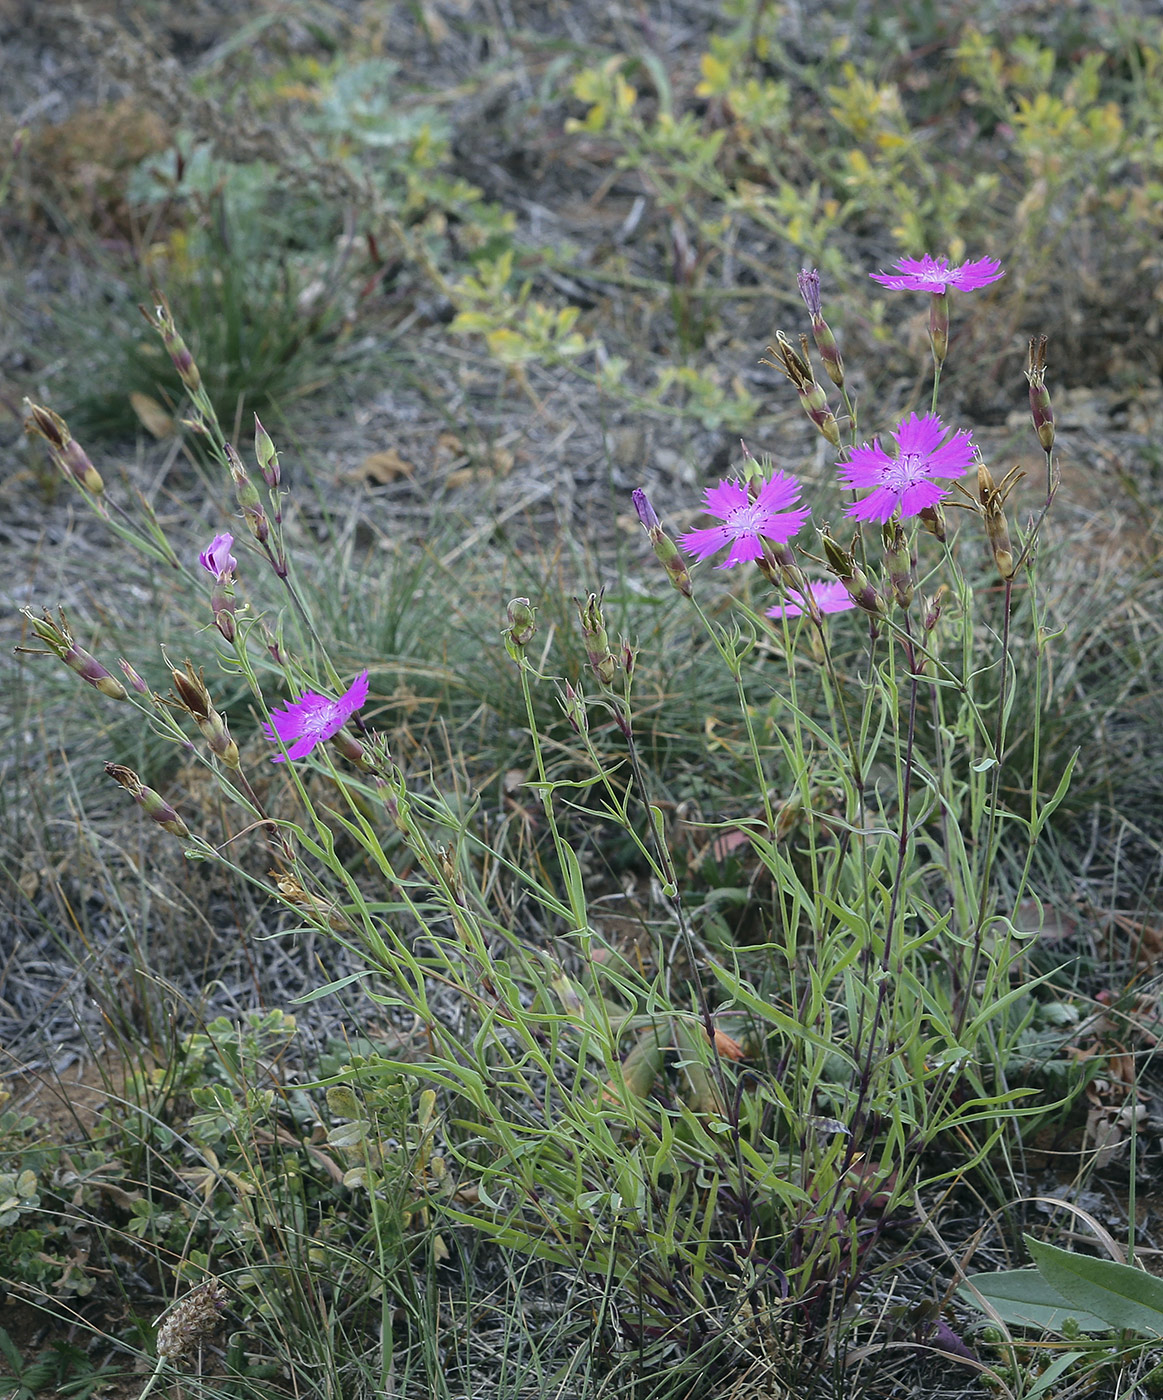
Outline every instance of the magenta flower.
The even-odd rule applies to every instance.
[[[282,742],[287,748],[286,758],[294,760],[307,756],[317,745],[336,735],[349,718],[364,705],[368,692],[368,673],[366,669],[356,677],[351,686],[337,701],[309,690],[299,699],[282,708],[271,710],[270,722],[262,725],[267,739]],[[284,754],[272,756],[272,762],[283,762]]]
[[[718,487],[706,489],[704,500],[705,511],[723,522],[719,525],[688,532],[680,537],[680,543],[701,561],[724,546],[732,546],[720,569],[760,558],[763,552],[761,538],[780,544],[786,543],[802,526],[810,513],[809,508],[787,509],[799,497],[801,488],[795,478],[776,472],[753,500],[746,485],[737,480],[721,481]]]
[[[998,261],[989,257],[963,263],[951,269],[947,258],[935,259],[926,254],[922,259],[901,258],[894,264],[897,274],[875,273],[869,276],[885,287],[898,290],[918,290],[941,296],[951,288],[964,291],[973,290],[992,283],[1005,275]]]
[[[215,536],[209,547],[199,555],[199,561],[202,567],[217,578],[228,571],[237,571],[237,561],[230,552],[234,541],[230,532]]]
[[[855,608],[856,604],[842,582],[836,581],[818,582],[810,581],[808,585],[813,599],[820,613],[824,614],[841,612]],[[789,587],[783,604],[767,610],[766,615],[773,618],[791,618],[799,615],[805,611],[805,599],[799,590]]]
[[[878,439],[855,448],[847,461],[839,463],[841,484],[856,490],[871,489],[871,494],[847,509],[846,514],[860,520],[887,521],[899,507],[901,519],[908,519],[943,500],[946,492],[933,478],[957,478],[970,467],[973,457],[972,434],[967,430],[956,432],[942,442],[944,427],[938,415],[930,413],[919,419],[914,412],[891,434],[898,448],[895,456],[887,454]]]

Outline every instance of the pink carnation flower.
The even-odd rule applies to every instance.
[[[232,572],[237,570],[237,561],[230,552],[234,541],[231,533],[224,533],[215,536],[208,548],[199,554],[199,561],[202,567],[217,578],[228,570]]]
[[[947,258],[934,259],[927,254],[920,259],[900,258],[894,265],[898,272],[894,274],[881,272],[869,274],[872,279],[890,289],[924,291],[936,295],[944,294],[951,288],[964,291],[974,290],[994,282],[1005,275],[998,261],[989,257],[963,263],[951,269]]]
[[[892,434],[898,449],[894,456],[884,451],[878,439],[853,449],[848,460],[839,464],[841,485],[858,490],[871,490],[871,494],[847,509],[846,514],[859,520],[887,521],[899,507],[901,519],[913,517],[944,499],[945,491],[933,478],[956,478],[964,474],[973,460],[972,434],[967,430],[956,432],[942,442],[944,427],[939,416],[931,413],[920,418],[913,412]]]
[[[824,614],[841,612],[855,608],[856,604],[848,592],[844,584],[838,581],[819,582],[811,581],[809,585],[811,595],[819,611]],[[803,594],[797,590],[789,587],[783,604],[767,610],[767,617],[777,618],[798,616],[805,611]]]
[[[680,543],[701,561],[728,544],[730,551],[719,569],[758,559],[762,554],[761,538],[782,545],[798,532],[810,513],[808,508],[788,509],[799,496],[801,488],[795,478],[776,472],[762,487],[754,500],[745,484],[737,480],[721,481],[717,487],[707,489],[704,498],[704,511],[721,521],[720,525],[688,532],[680,537]]]
[[[271,711],[270,722],[263,725],[265,736],[272,741],[281,741],[287,749],[285,757],[294,760],[304,757],[318,745],[334,736],[354,713],[366,702],[369,685],[367,669],[356,677],[351,686],[339,699],[333,700],[310,690],[299,699],[283,707]],[[284,754],[272,756],[272,762],[283,762]]]

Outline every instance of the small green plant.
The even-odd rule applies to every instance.
[[[308,1001],[357,987],[388,1025],[412,1030],[392,1051],[360,1045],[309,1084],[284,1080],[296,1024],[280,1010],[212,1022],[130,1083],[108,1122],[170,1186],[140,1195],[125,1228],[201,1287],[225,1267],[269,1353],[288,1354],[287,1320],[307,1329],[321,1273],[341,1281],[351,1318],[379,1318],[378,1376],[389,1367],[393,1310],[419,1328],[426,1308],[422,1274],[452,1258],[457,1232],[468,1227],[501,1255],[572,1273],[614,1298],[642,1359],[676,1348],[684,1366],[699,1366],[759,1308],[762,1334],[798,1351],[789,1373],[810,1377],[845,1337],[844,1312],[894,1256],[885,1246],[921,1194],[994,1173],[993,1153],[1079,1094],[1089,1071],[1062,1063],[1056,1076],[1029,1074],[1044,982],[1021,975],[1032,934],[1016,924],[1038,843],[1069,787],[1070,763],[1046,793],[1040,772],[1011,773],[1012,672],[1018,626],[1047,633],[1033,550],[1057,494],[1052,404],[1033,358],[1030,402],[1047,472],[1039,512],[1022,528],[1010,519],[1017,472],[996,480],[966,429],[947,430],[935,411],[950,338],[950,299],[1001,279],[998,262],[921,259],[874,276],[886,287],[928,295],[933,380],[930,412],[905,417],[887,437],[863,442],[839,344],[823,316],[816,273],[799,283],[829,389],[816,380],[808,335],[771,349],[808,419],[840,457],[830,505],[859,526],[850,543],[822,525],[812,545],[796,544],[810,513],[796,479],[755,457],[704,496],[713,523],[672,541],[643,490],[632,498],[667,585],[691,616],[691,655],[723,672],[738,718],[721,729],[749,800],[739,815],[694,824],[720,865],[734,861],[739,900],[713,899],[660,802],[640,733],[637,646],[613,635],[603,590],[576,598],[578,670],[552,672],[536,648],[537,606],[514,597],[501,640],[520,693],[529,747],[523,784],[542,834],[532,847],[493,838],[470,805],[409,773],[364,717],[376,690],[370,665],[350,677],[336,665],[285,533],[280,452],[260,422],[250,467],[224,432],[198,363],[164,304],[153,323],[192,402],[192,421],[232,489],[251,544],[219,533],[193,566],[152,536],[152,523],[113,521],[97,471],[59,419],[34,405],[30,421],[69,481],[95,511],[205,597],[222,671],[248,691],[281,791],[258,781],[253,753],[214,698],[221,681],[186,662],[165,705],[124,665],[125,684],[79,646],[63,619],[26,613],[34,635],[110,702],[132,706],[160,738],[189,745],[249,827],[250,846],[221,846],[123,764],[106,770],[192,860],[222,862],[293,919],[290,928],[342,945],[359,969],[315,988]],[[596,837],[655,891],[636,905],[637,943],[606,934],[587,852]],[[776,601],[726,594],[712,608],[696,564],[725,549]],[[550,740],[534,696],[551,688],[571,743]],[[970,471],[961,529],[952,529],[948,484]],[[318,1364],[337,1364],[325,1338],[312,1332]],[[272,613],[263,579],[285,602]]]

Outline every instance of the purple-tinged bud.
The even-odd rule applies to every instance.
[[[119,658],[119,665],[134,691],[143,695],[150,695],[149,689],[145,681],[131,664],[124,658]]]
[[[802,353],[797,351],[782,332],[777,332],[776,346],[767,346],[768,354],[776,356],[775,360],[761,360],[766,364],[783,372],[795,388],[804,411],[825,438],[835,447],[840,448],[839,429],[824,392],[815,379],[810,364],[807,336],[800,336]]]
[[[882,525],[882,534],[889,577],[892,584],[894,597],[901,608],[907,610],[914,597],[914,561],[908,539],[900,520],[895,518]]]
[[[632,678],[636,661],[636,653],[626,638],[620,638],[621,665],[628,680]]]
[[[644,489],[637,488],[632,491],[632,499],[641,524],[649,533],[661,529],[661,522]]]
[[[507,642],[518,651],[524,648],[532,639],[536,631],[535,610],[527,597],[518,597],[511,600],[507,606],[508,627],[504,631]]]
[[[823,545],[827,567],[843,584],[849,595],[857,605],[874,618],[882,617],[886,610],[882,599],[856,561],[851,551],[843,549],[831,536],[825,527],[821,532],[821,541]]]
[[[834,336],[822,315],[819,287],[820,283],[818,271],[804,269],[799,273],[798,280],[799,289],[810,316],[813,336],[828,376],[836,387],[843,389],[844,375],[843,361]]]
[[[255,414],[255,444],[256,458],[265,483],[272,490],[279,486],[281,479],[281,472],[277,452],[272,440]]]
[[[948,585],[942,584],[931,598],[927,600],[925,605],[926,609],[923,624],[924,633],[932,633],[936,627],[942,612],[945,598],[949,591]]]
[[[139,305],[139,309],[150,326],[160,335],[174,365],[185,387],[193,394],[200,390],[202,382],[199,370],[187,346],[178,333],[169,307],[164,297],[160,297],[152,312],[144,305]]]
[[[1046,364],[1047,335],[1041,335],[1037,340],[1031,339],[1029,343],[1029,357],[1026,375],[1029,385],[1029,399],[1034,428],[1043,449],[1048,455],[1052,450],[1055,438],[1055,420],[1049,393],[1044,384]]]
[[[45,440],[54,462],[67,479],[73,480],[93,496],[100,496],[104,489],[102,478],[80,445],[73,439],[64,419],[48,408],[35,404],[25,397],[24,405],[28,415],[24,424],[24,431],[29,436],[39,436]]]
[[[563,705],[563,709],[570,724],[575,733],[584,734],[588,732],[589,727],[587,711],[583,694],[574,688],[568,681],[565,686]]]
[[[947,538],[947,529],[945,513],[939,502],[937,505],[923,507],[919,513],[919,518],[924,529],[943,544]]]
[[[190,836],[188,828],[175,809],[153,789],[145,786],[133,769],[110,762],[104,765],[106,773],[128,791],[149,817],[173,835],[183,838]]]
[[[947,291],[942,291],[931,296],[929,334],[935,364],[939,367],[944,363],[948,348],[949,322],[949,301]]]
[[[608,686],[612,684],[618,669],[618,661],[612,654],[601,608],[604,587],[598,594],[590,593],[585,602],[575,598],[584,637],[588,661],[595,676],[604,685]]]
[[[90,685],[109,698],[120,700],[128,700],[128,691],[93,656],[76,644],[68,627],[63,609],[59,609],[59,622],[54,622],[47,609],[39,619],[27,607],[20,609],[31,625],[36,636],[48,646],[50,652],[54,654]],[[17,651],[32,654],[44,654],[28,648],[18,647]]]
[[[677,546],[662,529],[659,519],[644,490],[637,488],[631,494],[640,520],[648,534],[653,551],[666,570],[673,586],[686,597],[692,597],[691,579],[683,556]]]
[[[262,628],[264,644],[275,664],[280,667],[286,667],[289,663],[289,656],[282,644],[281,638],[270,629],[269,625],[264,622]]]
[[[177,705],[192,717],[212,750],[228,768],[239,769],[240,761],[237,746],[230,735],[226,723],[213,705],[201,670],[195,675],[191,662],[187,660],[185,672],[171,670]]]
[[[250,479],[240,457],[232,445],[226,443],[225,450],[238,502],[247,525],[257,542],[262,545],[268,540],[270,532],[269,523],[256,487]]]

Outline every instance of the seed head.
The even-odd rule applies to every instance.
[[[192,1290],[170,1310],[158,1330],[156,1348],[158,1356],[173,1362],[183,1357],[209,1338],[217,1328],[226,1305],[225,1293],[219,1281],[214,1278]]]

